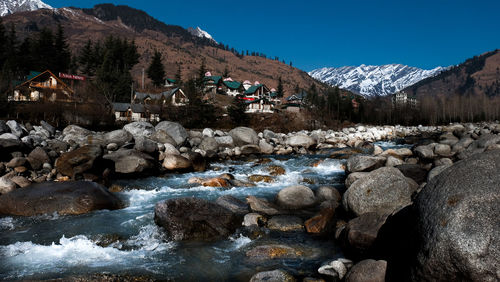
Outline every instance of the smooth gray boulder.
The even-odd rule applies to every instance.
[[[127,131],[123,129],[118,129],[120,130],[116,130],[109,132],[105,133],[103,137],[106,143],[107,144],[114,143],[118,145],[120,147],[132,141],[133,137],[133,135]]]
[[[19,138],[27,134],[27,131],[18,123],[14,120],[10,120],[6,122],[6,124],[10,129],[11,133],[18,137]]]
[[[218,198],[217,197],[216,203],[221,206],[233,212],[238,215],[244,215],[249,213],[249,208],[248,204],[230,195],[225,195]]]
[[[164,130],[156,130],[154,134],[149,137],[150,139],[162,144],[169,144],[175,147],[176,145],[177,147],[177,142]]]
[[[229,136],[225,136],[215,137],[216,142],[218,143],[219,147],[226,148],[233,148],[234,146],[234,141],[232,137],[228,135]]]
[[[311,206],[316,203],[316,199],[314,193],[311,189],[306,186],[300,185],[296,185],[294,186],[290,186],[283,189],[279,191],[276,197],[276,203],[281,207],[285,209],[289,209],[296,210],[306,208]]]
[[[219,147],[219,145],[214,137],[204,137],[202,140],[201,144],[198,147],[202,150],[206,151],[210,151],[217,152]]]
[[[63,137],[63,141],[67,143],[74,142],[78,144],[82,145],[87,143],[87,136],[91,135],[92,131],[86,129],[76,125],[69,125],[65,128],[64,128],[62,133]]]
[[[433,159],[435,156],[432,146],[428,145],[423,145],[415,148],[415,152],[419,158],[424,159]]]
[[[155,131],[155,128],[151,123],[142,121],[137,121],[139,122],[134,122],[127,124],[123,127],[123,129],[133,135],[134,137],[139,136],[145,137],[149,137],[153,135]]]
[[[163,164],[162,164],[165,169],[173,171],[184,170],[192,169],[193,163],[188,159],[180,155],[169,154],[165,154],[164,157]]]
[[[383,166],[386,162],[386,158],[384,157],[365,155],[357,154],[359,155],[354,155],[350,157],[347,161],[347,170],[350,172],[358,172],[371,171],[378,168]]]
[[[56,212],[60,214],[71,214],[71,215],[88,213],[94,210],[107,209],[111,210],[121,208],[122,204],[121,200],[113,194],[105,187],[97,183],[85,181],[78,181],[76,182],[46,182],[38,184],[34,184],[24,188],[15,190],[0,197],[0,214],[23,216],[31,216],[43,214],[52,214]]]
[[[294,282],[296,281],[294,277],[290,274],[283,270],[277,269],[279,270],[266,271],[257,273],[251,277],[250,282]]]
[[[418,219],[417,230],[418,239],[421,243],[417,257],[418,261],[414,267],[412,280],[417,281],[499,281],[500,235],[500,149],[477,154],[455,164],[432,179],[416,198],[415,207]]]
[[[309,148],[316,144],[316,140],[309,136],[304,134],[298,134],[290,137],[286,139],[286,144],[293,147],[300,147]]]
[[[391,167],[383,167],[369,173],[368,175],[354,182],[347,190],[344,194],[342,199],[344,208],[358,216],[368,212],[387,213],[391,213],[400,207],[408,205],[411,201],[411,196],[418,188],[418,184],[403,175],[398,169]]]
[[[155,168],[155,162],[154,158],[149,155],[133,149],[119,149],[119,150],[103,156],[103,159],[105,159],[113,161],[115,165],[115,172],[123,174],[141,173]]]
[[[385,282],[386,280],[387,262],[383,260],[379,260],[377,261],[372,259],[368,259],[359,262],[352,267],[347,274],[345,278],[345,282]]]
[[[179,123],[167,121],[163,121],[159,123],[158,123],[155,128],[158,132],[158,130],[162,130],[164,131],[175,140],[178,146],[179,145],[183,144],[185,142],[189,135],[185,128],[181,125]]]
[[[50,133],[51,137],[52,136],[56,133],[56,128],[50,124],[45,121],[42,120],[40,123],[41,127]]]
[[[259,139],[257,134],[252,128],[244,127],[239,127],[232,129],[229,133],[229,134],[233,139],[234,145],[240,147],[246,145],[258,145]]]

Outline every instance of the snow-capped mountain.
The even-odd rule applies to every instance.
[[[426,70],[399,64],[390,64],[381,66],[369,65],[363,65],[356,67],[352,66],[348,66],[337,68],[322,68],[313,70],[309,73],[312,77],[328,84],[337,86],[340,88],[349,90],[367,97],[372,97],[378,95],[383,96],[392,94],[429,77],[434,76],[447,69],[442,67],[437,67],[430,70]]]
[[[193,35],[202,38],[206,38],[211,40],[216,43],[217,43],[209,33],[203,30],[199,27],[194,28],[190,27],[187,30]]]
[[[0,3],[0,16],[3,16],[17,12],[26,11],[33,11],[39,9],[45,8],[47,9],[51,9],[53,8],[49,5],[39,0],[1,0]]]

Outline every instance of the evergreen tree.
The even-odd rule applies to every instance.
[[[92,41],[89,39],[80,51],[78,57],[78,61],[81,67],[81,71],[86,75],[89,76],[93,76],[95,72],[95,61],[94,56],[95,54],[93,50]]]
[[[227,65],[226,65],[222,76],[225,78],[229,77],[230,73]]]
[[[54,47],[57,57],[53,58],[54,64],[52,71],[56,72],[65,72],[69,69],[71,62],[71,53],[65,37],[63,28],[59,23],[58,26],[55,38]]]
[[[204,59],[203,57],[202,62],[198,71],[198,76],[196,82],[196,86],[200,92],[203,90],[204,85],[205,73],[207,72],[205,58]]]
[[[232,122],[236,125],[247,125],[249,120],[249,117],[247,113],[245,113],[247,104],[246,106],[245,101],[238,96],[233,98],[231,105],[227,108],[228,114]]]
[[[33,53],[34,57],[35,69],[39,71],[44,71],[48,69],[53,70],[55,65],[54,63],[54,59],[57,55],[54,48],[54,37],[52,31],[48,29],[44,28],[40,32],[36,41],[34,47],[35,52]]]
[[[5,27],[2,19],[0,16],[0,66],[1,68],[4,64],[6,58],[7,42],[7,37]]]
[[[176,65],[178,66],[177,71],[175,75],[175,80],[177,85],[180,86],[182,85],[182,75],[181,68],[180,64]]]
[[[283,88],[282,79],[280,75],[278,82],[277,90],[277,94],[278,98],[282,98],[284,96],[284,92]]]
[[[160,52],[156,51],[155,52],[148,68],[147,71],[148,79],[149,77],[152,81],[154,86],[159,87],[164,84],[165,72],[164,67],[162,61],[162,56]]]

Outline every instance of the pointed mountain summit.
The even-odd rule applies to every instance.
[[[362,95],[366,97],[380,96],[384,96],[392,94],[418,82],[429,77],[432,77],[447,69],[442,67],[437,67],[430,70],[426,70],[399,64],[392,64],[376,66],[377,65],[363,65],[365,64],[356,67],[352,66],[348,66],[337,68],[322,68],[313,70],[309,73],[312,77],[328,84],[340,87]]]
[[[0,3],[0,16],[4,16],[18,12],[28,11],[32,11],[40,9],[52,9],[51,6],[39,0],[2,0]]]
[[[193,35],[197,37],[210,39],[211,40],[215,43],[219,43],[218,42],[214,40],[212,36],[207,32],[203,30],[199,27],[194,28],[190,27],[187,30]]]

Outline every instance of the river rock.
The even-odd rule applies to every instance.
[[[390,156],[388,156],[386,161],[385,166],[393,167],[396,166],[404,164],[404,161],[396,157]]]
[[[74,178],[76,174],[81,174],[89,170],[93,167],[95,160],[102,155],[102,151],[100,146],[92,145],[87,145],[77,149],[73,151],[62,154],[55,162],[55,167],[57,171],[66,176]]]
[[[123,174],[129,174],[147,172],[145,171],[152,170],[155,166],[155,162],[154,158],[147,154],[138,151],[133,149],[123,149],[123,148],[109,154],[103,156],[103,159],[105,159],[113,161],[115,165],[115,172]]]
[[[218,143],[219,147],[224,148],[233,148],[234,146],[234,142],[232,137],[230,136],[221,136],[219,137],[215,137],[216,142]]]
[[[21,166],[24,166],[27,160],[23,157],[14,157],[7,163],[4,165],[8,168],[13,168]]]
[[[386,158],[382,157],[365,155],[355,155],[348,158],[347,163],[347,170],[350,172],[356,172],[371,171],[383,166],[386,162]]]
[[[177,146],[177,142],[164,130],[156,130],[149,138],[152,140],[162,144],[169,144],[175,146],[173,147]]]
[[[173,145],[168,143],[165,143],[164,146],[164,153],[166,154],[181,155],[181,154],[177,148]]]
[[[269,174],[273,176],[277,176],[286,174],[286,170],[281,166],[275,165],[271,165],[267,167],[266,166],[266,170],[270,173]]]
[[[418,157],[425,160],[432,159],[436,156],[435,155],[433,149],[430,145],[423,145],[415,148],[415,151]]]
[[[39,170],[42,168],[44,163],[50,163],[50,159],[47,153],[41,147],[37,147],[28,155],[27,160],[30,164],[31,168],[35,170]]]
[[[42,120],[40,123],[40,124],[42,127],[44,129],[49,132],[52,137],[56,132],[56,128],[50,124],[45,121]]]
[[[331,261],[322,265],[318,270],[318,273],[325,275],[331,276],[335,279],[342,280],[346,274],[348,270],[348,269],[352,267],[353,263],[352,261],[344,258],[339,258],[339,259]]]
[[[301,257],[302,253],[298,248],[280,244],[272,244],[268,245],[264,245],[256,246],[246,252],[246,256],[256,260],[282,259],[295,259]]]
[[[267,225],[269,229],[274,230],[285,232],[294,231],[303,231],[304,229],[304,224],[302,219],[298,217],[294,216],[286,215],[277,215],[272,217],[268,220]]]
[[[298,134],[288,138],[286,141],[286,145],[288,145],[294,147],[300,147],[309,148],[315,145],[316,145],[316,140],[315,140],[311,137],[304,134]]]
[[[248,144],[250,145],[243,145],[241,148],[241,154],[244,155],[259,154],[261,153],[260,148],[258,145],[254,145]]]
[[[250,282],[294,282],[296,281],[294,277],[292,275],[285,271],[280,269],[276,269],[278,270],[266,271],[257,273],[251,277]]]
[[[347,282],[385,282],[387,266],[387,262],[383,260],[377,260],[368,259],[359,262],[352,267],[347,274],[345,280]]]
[[[429,171],[426,182],[428,183],[435,177],[445,170],[451,166],[453,165],[451,164],[446,164],[448,165],[443,165],[434,167],[431,171]]]
[[[372,247],[376,240],[380,229],[387,220],[388,214],[381,214],[373,212],[369,212],[361,215],[360,216],[349,221],[345,229],[346,239],[346,243],[351,247],[360,252],[366,251]]]
[[[311,206],[316,203],[316,199],[313,191],[309,188],[305,186],[301,185],[296,185],[294,186],[287,187],[283,189],[277,194],[276,201],[279,206],[286,209],[291,209],[296,210],[306,208]]]
[[[226,188],[231,186],[231,184],[229,180],[223,178],[217,177],[213,178],[205,179],[199,183],[204,186],[213,187],[224,187]]]
[[[221,206],[229,210],[238,215],[245,215],[249,213],[249,209],[248,204],[230,195],[225,195],[218,198],[217,197],[216,203]]]
[[[251,277],[250,282],[295,282],[296,280],[292,275],[285,271],[280,269],[275,269],[277,270],[259,272],[255,274]]]
[[[317,234],[323,233],[329,229],[327,228],[331,225],[335,212],[335,208],[333,207],[326,207],[321,210],[318,214],[307,220],[306,220],[304,224],[306,229],[308,233],[312,233]]]
[[[250,175],[249,177],[248,175],[248,180],[254,182],[260,182],[271,183],[275,182],[275,179],[273,177],[266,175]]]
[[[9,128],[4,120],[0,120],[0,135],[5,133],[9,133],[10,132],[10,128]]]
[[[133,135],[127,131],[122,129],[118,129],[120,130],[116,130],[106,133],[105,133],[103,137],[106,143],[107,144],[114,143],[118,146],[120,147],[132,141],[133,137]]]
[[[217,152],[219,147],[219,145],[214,137],[204,137],[200,145],[198,147],[202,150],[206,151],[210,151]]]
[[[3,176],[4,177],[0,177],[0,194],[5,194],[10,192],[16,189],[16,183],[12,181],[9,177]]]
[[[183,144],[185,142],[189,135],[185,128],[181,125],[179,123],[168,121],[163,121],[159,123],[158,123],[155,128],[158,132],[158,130],[162,130],[164,131],[175,140],[178,146],[179,145]]]
[[[105,187],[93,182],[81,181],[75,182],[49,182],[34,184],[22,189],[18,189],[7,194],[0,196],[0,214],[23,216],[31,216],[43,214],[51,214],[55,212],[62,214],[82,214],[90,212],[94,210],[107,209],[113,210],[123,207],[120,199],[113,194]]]
[[[263,226],[265,223],[266,225],[267,220],[265,217],[260,214],[256,213],[247,213],[249,214],[245,214],[244,219],[242,225],[246,227],[254,227]]]
[[[274,151],[274,147],[267,142],[266,140],[262,139],[259,142],[259,144],[260,152],[264,154],[272,154]]]
[[[232,129],[228,134],[232,137],[235,146],[239,146],[240,147],[246,145],[258,145],[259,139],[257,134],[253,129],[246,127],[239,127]]]
[[[69,144],[63,141],[61,141],[57,139],[49,139],[51,140],[47,140],[47,147],[51,150],[58,153],[59,154],[65,152],[69,149]]]
[[[280,212],[277,207],[263,199],[258,198],[254,196],[247,196],[246,199],[247,203],[249,204],[252,211],[268,215],[275,215],[280,213]]]
[[[155,142],[148,138],[141,136],[137,136],[133,139],[135,139],[135,144],[134,149],[138,151],[151,154],[157,152],[158,150],[158,143]]]
[[[153,135],[155,131],[155,128],[151,123],[143,121],[136,121],[138,122],[133,122],[125,125],[122,129],[128,132],[135,137],[140,136],[145,137],[149,137]]]
[[[13,176],[9,179],[13,182],[18,186],[22,188],[29,187],[27,186],[31,185],[31,181],[30,181],[26,178],[22,176]]]
[[[348,175],[345,181],[345,184],[346,188],[349,188],[352,184],[353,183],[357,180],[362,178],[368,175],[370,173],[368,172],[353,172]]]
[[[366,177],[360,179],[351,185],[344,194],[343,199],[343,205],[345,209],[352,212],[357,216],[369,212],[390,213],[400,207],[405,206],[410,203],[412,194],[418,189],[418,185],[412,180],[404,176],[398,169],[391,167],[383,167],[369,173]]]
[[[426,169],[422,168],[423,167],[417,164],[402,164],[404,165],[399,165],[395,167],[402,172],[404,176],[413,179],[416,183],[420,185],[422,183],[426,181],[427,175],[428,173]]]
[[[442,156],[447,157],[451,155],[451,149],[450,145],[446,144],[436,144],[434,148],[434,153],[440,156]]]
[[[178,171],[179,170],[187,170],[192,168],[192,162],[188,159],[182,156],[178,155],[169,154],[165,154],[165,157],[163,161],[163,167],[167,169],[168,170]]]
[[[69,125],[65,128],[64,128],[62,133],[63,137],[63,141],[67,143],[74,142],[78,144],[83,145],[87,143],[87,136],[91,135],[92,133],[91,131],[76,125]]]
[[[6,122],[6,124],[10,129],[11,133],[20,138],[28,133],[27,132],[19,123],[18,123],[14,120],[10,120]]]
[[[229,210],[217,204],[198,198],[177,198],[160,202],[155,205],[154,216],[155,223],[165,229],[171,239],[176,241],[187,240],[211,240],[225,237],[232,234],[241,223],[239,217]]]
[[[462,151],[458,156],[459,159],[465,159],[476,154],[482,153],[483,152],[490,146],[500,143],[500,135],[490,134],[485,134],[468,146],[466,150]]]
[[[418,262],[414,267],[412,280],[441,281],[498,281],[499,277],[500,237],[500,192],[500,149],[483,153],[477,154],[455,164],[432,179],[419,194],[415,202],[418,219],[417,229],[418,238],[421,243],[418,255]]]

